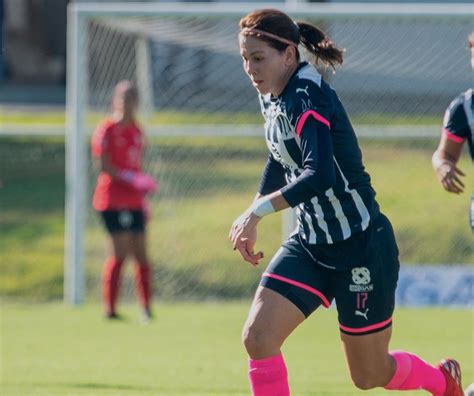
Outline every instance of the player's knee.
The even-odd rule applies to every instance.
[[[270,347],[272,343],[264,331],[255,327],[249,326],[251,327],[245,327],[242,334],[242,341],[250,357],[265,355],[267,351]]]
[[[117,261],[122,263],[126,260],[128,255],[127,254],[126,252],[121,252],[119,253],[114,255],[114,257],[115,257]]]
[[[375,377],[366,372],[364,373],[351,373],[351,378],[353,383],[358,389],[363,390],[369,390],[377,387],[380,386],[380,385]]]

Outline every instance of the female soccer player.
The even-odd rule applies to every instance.
[[[451,102],[445,113],[442,134],[439,145],[432,158],[432,164],[438,179],[446,191],[457,194],[464,192],[464,185],[461,179],[465,175],[463,171],[457,167],[464,143],[468,141],[471,157],[474,161],[474,114],[473,89],[471,88],[461,94]],[[471,54],[471,65],[474,70],[474,31],[469,37],[468,41]],[[471,199],[470,221],[472,229],[474,233],[474,194]]]
[[[320,306],[329,307],[333,298],[336,303],[340,328],[340,335],[352,380],[359,389],[382,387],[388,390],[404,390],[423,389],[437,396],[462,396],[460,367],[456,360],[445,360],[435,368],[415,355],[404,351],[388,352],[399,267],[398,250],[390,222],[379,210],[369,175],[365,172],[356,136],[346,113],[334,90],[326,83],[313,65],[300,61],[298,46],[302,45],[318,59],[333,67],[343,62],[343,53],[321,30],[307,23],[295,23],[284,13],[269,8],[252,12],[240,21],[239,45],[245,71],[258,92],[265,123],[265,139],[270,152],[258,193],[253,203],[233,224],[229,235],[235,249],[252,265],[257,265],[264,253],[254,251],[257,226],[262,217],[291,206],[297,208],[298,228],[276,253],[263,275],[243,331],[243,341],[249,356],[249,377],[253,396],[286,396],[290,394],[286,366],[280,349],[287,336]]]
[[[103,266],[102,287],[106,318],[112,319],[119,318],[116,309],[122,266],[127,256],[132,255],[136,261],[135,273],[137,290],[143,310],[144,320],[151,320],[151,286],[152,274],[146,250],[145,229],[146,218],[145,209],[145,195],[156,191],[158,185],[153,178],[141,171],[144,148],[144,136],[135,118],[138,101],[138,92],[130,81],[122,81],[115,86],[112,103],[112,116],[99,124],[92,137],[92,155],[96,158],[100,170],[93,198],[93,206],[100,214],[111,240],[112,252]]]

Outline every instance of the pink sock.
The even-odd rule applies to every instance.
[[[136,285],[139,298],[141,305],[146,309],[150,309],[150,305],[152,296],[152,285],[151,287],[152,279],[152,273],[151,266],[146,263],[137,263],[135,267],[135,273]]]
[[[401,351],[396,351],[390,353],[395,360],[397,365],[395,373],[389,384],[385,386],[385,389],[392,390],[408,390],[423,389],[430,392],[435,396],[443,396],[446,388],[446,381],[442,372],[437,369],[415,355]]]
[[[249,378],[253,396],[289,396],[290,392],[288,382],[286,366],[282,354],[279,355],[257,360],[249,359]]]
[[[116,304],[117,302],[120,284],[121,268],[122,270],[123,261],[118,260],[114,256],[107,258],[103,268],[102,282],[102,286],[103,298],[105,306],[106,312],[108,314],[116,313]]]

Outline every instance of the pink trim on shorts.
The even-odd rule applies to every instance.
[[[327,298],[319,291],[316,289],[297,281],[278,275],[270,273],[265,273],[261,276],[264,276],[276,279],[280,281],[288,283],[301,288],[310,292],[314,294],[320,298],[324,306],[327,308],[331,305]]]
[[[309,110],[302,114],[297,123],[296,128],[296,132],[299,137],[300,135],[304,124],[309,116],[312,115],[316,120],[321,122],[329,128],[330,128],[330,124],[329,121],[322,116],[320,114],[313,110]]]
[[[450,132],[450,131],[445,128],[444,127],[443,131],[449,140],[451,140],[455,142],[456,143],[463,143],[465,140],[465,138],[461,137],[458,136]]]
[[[341,329],[347,332],[354,333],[362,333],[367,332],[381,328],[385,326],[391,322],[392,318],[390,316],[390,318],[382,322],[373,325],[360,328],[352,328],[344,326],[340,323],[339,325]]]

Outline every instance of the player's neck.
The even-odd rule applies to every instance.
[[[112,119],[117,123],[126,124],[133,123],[135,119],[133,115],[134,114],[129,114],[121,112],[116,111],[112,113]]]
[[[298,67],[298,63],[295,63],[295,64],[289,67],[285,74],[280,81],[279,85],[272,93],[273,96],[280,96],[286,87],[289,81]]]

